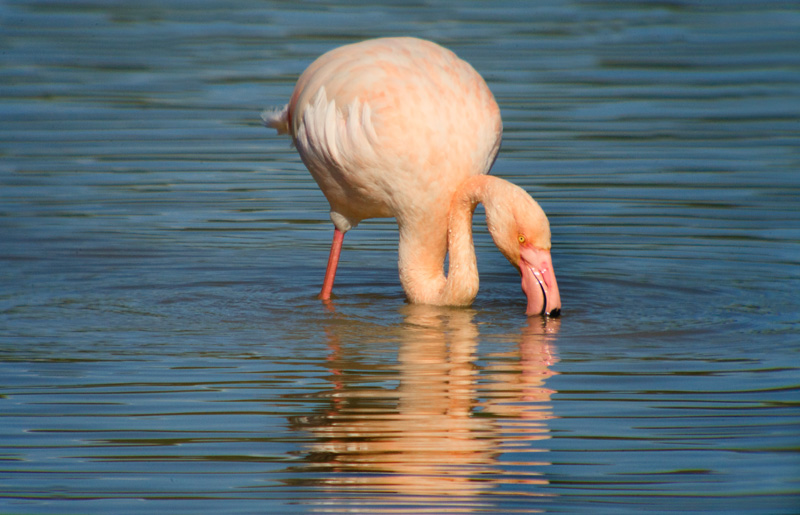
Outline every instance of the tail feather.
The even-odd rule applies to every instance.
[[[289,124],[288,105],[287,105],[280,109],[270,109],[263,111],[261,115],[264,125],[267,127],[273,128],[277,130],[278,134],[288,134],[290,131]]]

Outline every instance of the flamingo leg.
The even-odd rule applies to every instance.
[[[335,229],[325,276],[322,288],[318,298],[326,301],[330,299],[343,241],[344,233],[337,228]]]

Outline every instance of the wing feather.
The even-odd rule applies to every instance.
[[[321,87],[304,110],[297,133],[298,145],[306,154],[323,161],[327,166],[342,169],[347,169],[356,164],[363,166],[364,162],[376,157],[374,146],[379,139],[372,122],[370,106],[355,99],[345,106],[337,106],[335,99],[328,100],[325,88]]]

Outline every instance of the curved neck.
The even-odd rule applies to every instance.
[[[400,227],[399,258],[400,279],[407,296],[411,302],[438,305],[469,305],[478,293],[479,279],[472,235],[472,215],[477,204],[485,200],[487,183],[496,178],[484,175],[469,178],[461,184],[454,194],[449,206],[445,204],[416,220],[398,220]],[[444,274],[445,253],[448,257],[448,275]]]

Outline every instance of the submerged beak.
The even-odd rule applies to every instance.
[[[522,277],[522,288],[527,297],[528,302],[526,312],[527,316],[536,315],[559,316],[561,308],[561,300],[553,268],[550,251],[528,247],[521,247],[519,266]]]

